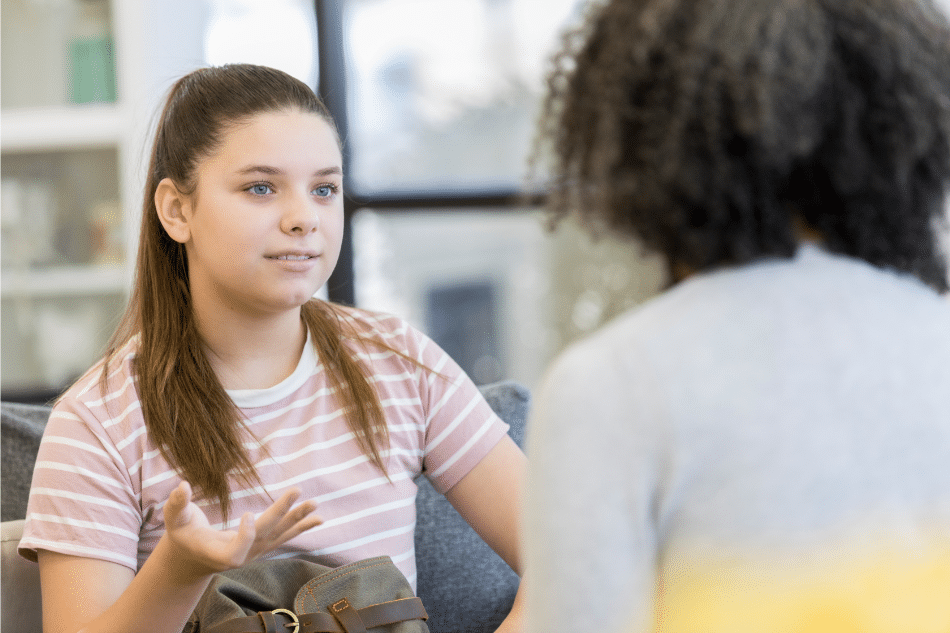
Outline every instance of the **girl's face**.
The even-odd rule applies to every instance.
[[[243,124],[226,129],[215,152],[197,163],[195,192],[181,197],[181,225],[165,226],[172,238],[186,245],[191,293],[196,309],[235,311],[244,314],[266,314],[296,309],[311,298],[330,276],[339,256],[343,231],[342,158],[334,130],[321,116],[294,110],[260,113]]]

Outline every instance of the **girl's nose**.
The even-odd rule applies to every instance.
[[[282,230],[287,233],[301,235],[305,235],[318,230],[320,222],[316,203],[308,196],[302,198],[296,196],[288,202],[288,206],[285,210],[281,223]]]

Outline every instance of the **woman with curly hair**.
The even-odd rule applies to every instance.
[[[672,287],[568,350],[552,367],[536,397],[531,430],[527,515],[528,625],[531,632],[592,631],[945,631],[950,630],[950,350],[947,262],[942,247],[950,169],[950,25],[930,0],[615,0],[593,7],[583,25],[568,35],[551,74],[542,130],[555,158],[550,205],[555,217],[574,215],[591,231],[606,228],[633,236],[668,262]]]

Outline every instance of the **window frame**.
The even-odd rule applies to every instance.
[[[543,206],[545,197],[542,193],[527,194],[518,188],[477,190],[467,189],[429,191],[422,189],[407,192],[362,194],[344,188],[344,234],[339,260],[327,283],[328,298],[332,301],[352,306],[356,304],[352,217],[361,209],[370,208],[379,213],[405,213],[437,209],[442,211],[475,213],[489,208],[513,210]],[[344,174],[348,174],[352,165],[352,148],[348,143],[347,81],[343,21],[343,5],[346,0],[314,0],[317,28],[318,94],[334,118],[343,144],[342,153]]]

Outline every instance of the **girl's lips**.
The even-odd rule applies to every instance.
[[[270,257],[273,259],[284,261],[304,261],[315,257],[311,255],[281,255]]]
[[[264,256],[268,259],[283,261],[304,261],[315,258],[320,256],[317,252],[309,251],[291,251],[289,252],[285,252],[267,255]]]
[[[278,264],[280,269],[293,273],[308,273],[316,267],[319,261],[320,255],[315,252],[288,252],[283,253],[268,255],[265,258]]]

